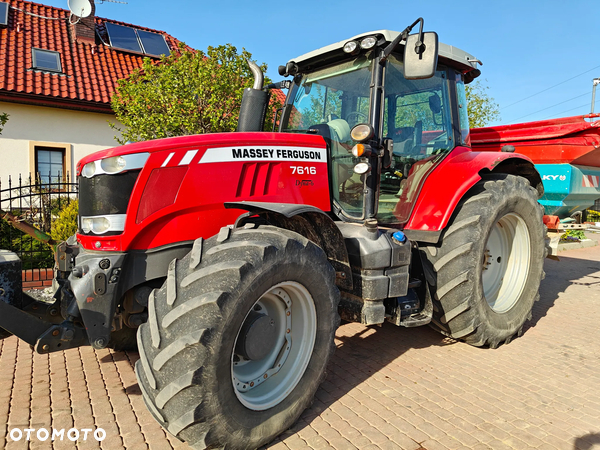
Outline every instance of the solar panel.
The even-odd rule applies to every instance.
[[[163,35],[156,33],[149,32],[140,30],[136,30],[139,37],[141,41],[143,47],[144,53],[156,56],[169,55],[170,51],[168,46]]]
[[[32,50],[32,58],[33,68],[37,69],[57,72],[61,72],[60,53],[53,51],[46,50],[34,48]]]
[[[141,46],[136,33],[136,30],[132,28],[107,22],[106,27],[109,37],[112,46],[117,48],[134,52],[143,53]]]
[[[8,15],[9,7],[8,3],[4,2],[0,2],[0,26],[7,26],[8,24]]]

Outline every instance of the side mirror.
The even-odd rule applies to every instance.
[[[422,42],[419,42],[419,34],[409,35],[405,44],[404,57],[404,77],[409,80],[416,79],[423,79],[432,77],[435,73],[438,57],[438,37],[436,32],[426,32],[422,34]]]

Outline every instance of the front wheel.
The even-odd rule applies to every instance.
[[[145,402],[156,419],[172,434],[198,448],[218,448],[237,449],[256,448],[268,442],[293,424],[310,403],[325,374],[325,368],[334,348],[334,334],[339,322],[337,311],[339,292],[335,285],[335,273],[321,248],[296,233],[268,226],[253,229],[223,229],[219,235],[205,241],[199,239],[186,257],[171,264],[165,285],[150,296],[148,322],[140,327],[138,334],[140,359],[136,365],[136,371]]]
[[[533,305],[539,297],[539,284],[544,275],[545,240],[541,206],[537,202],[537,192],[524,178],[511,175],[490,175],[475,186],[468,197],[459,204],[456,212],[442,236],[440,246],[422,247],[422,254],[426,263],[426,275],[434,296],[434,315],[432,326],[444,334],[476,346],[488,345],[494,348],[520,334],[526,320],[530,319]]]

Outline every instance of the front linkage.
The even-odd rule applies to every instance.
[[[96,348],[105,348],[109,342],[116,302],[119,277],[121,264],[124,258],[123,254],[98,255],[80,251],[78,246],[64,242],[56,246],[56,273],[55,280],[59,286],[52,303],[38,301],[21,290],[21,262],[14,253],[3,251],[0,255],[0,293],[3,293],[0,303],[0,327],[28,343],[39,353],[48,353],[90,344]],[[74,256],[78,256],[79,266],[73,268]]]

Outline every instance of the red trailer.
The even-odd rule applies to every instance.
[[[542,177],[544,188],[544,195],[539,199],[547,215],[555,215],[562,219],[571,216],[592,206],[595,200],[600,198],[600,113],[587,115],[493,127],[480,128],[471,130],[471,140],[474,151],[515,151],[530,157]]]

